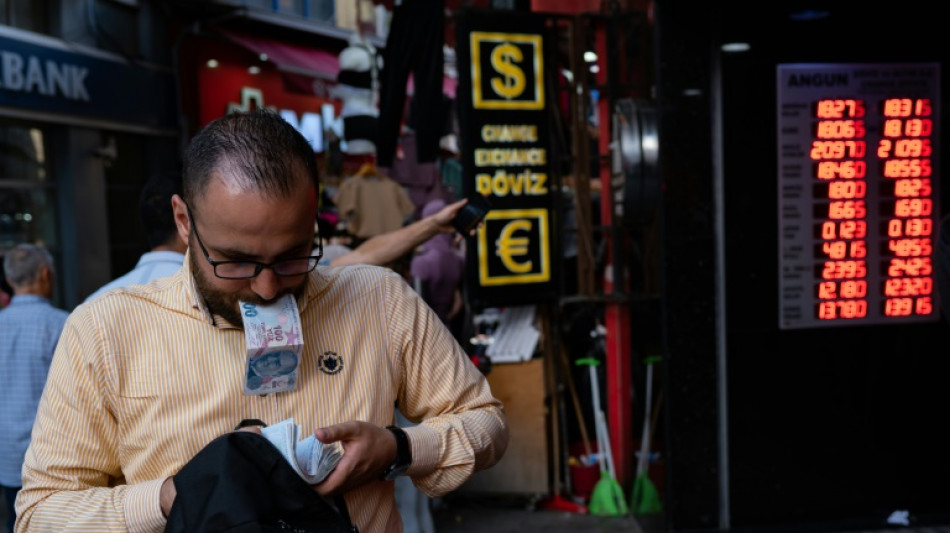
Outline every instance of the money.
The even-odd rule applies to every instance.
[[[256,395],[287,391],[296,388],[299,367],[303,346],[299,313],[295,298],[289,294],[284,296],[271,305],[260,305],[239,301],[243,320],[247,348],[245,394]]]
[[[294,422],[293,418],[289,418],[278,423],[262,428],[262,433],[280,452],[292,467],[307,483],[312,485],[322,482],[336,466],[342,457],[343,449],[339,442],[325,444],[320,441],[312,434],[303,439],[299,439],[302,428]]]

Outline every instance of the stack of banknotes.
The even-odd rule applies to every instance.
[[[277,423],[262,428],[262,433],[281,453],[296,472],[310,485],[321,483],[336,466],[342,457],[343,453],[342,447],[339,442],[325,444],[320,441],[312,434],[300,440],[301,427],[294,422],[292,417]]]
[[[244,302],[240,302],[247,347],[245,394],[256,395],[281,392],[295,389],[298,377],[298,369],[303,348],[299,312],[295,298],[289,293],[268,306]]]

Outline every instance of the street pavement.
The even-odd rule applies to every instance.
[[[561,510],[549,510],[544,508],[543,502],[536,502],[527,498],[510,498],[490,496],[477,496],[466,494],[451,494],[435,502],[433,513],[436,533],[574,533],[578,532],[601,533],[647,533],[633,516],[605,517]]]

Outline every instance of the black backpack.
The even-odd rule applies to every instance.
[[[165,533],[208,533],[213,532],[248,533],[289,531],[296,533],[358,533],[357,527],[351,523],[343,496],[337,496],[332,504],[317,493],[294,471],[277,449],[263,436],[249,432],[231,432],[216,438],[203,449],[174,476],[177,495],[168,517]]]

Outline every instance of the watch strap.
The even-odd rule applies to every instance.
[[[407,434],[402,428],[395,426],[387,426],[386,429],[390,431],[394,436],[396,441],[396,457],[393,463],[389,465],[383,473],[382,479],[391,480],[405,472],[411,463],[411,451]]]

